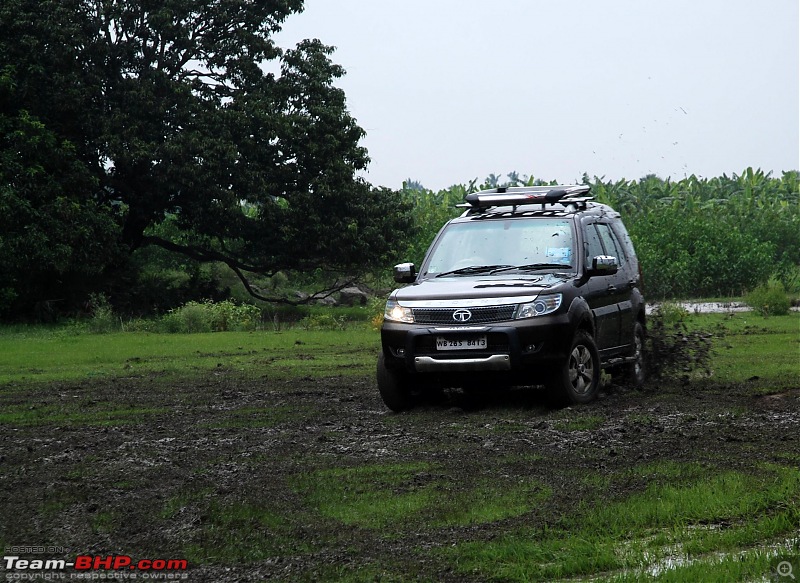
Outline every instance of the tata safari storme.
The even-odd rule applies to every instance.
[[[382,348],[377,365],[377,386],[387,407],[398,412],[412,407],[418,395],[448,387],[488,391],[514,386],[544,385],[551,400],[558,404],[589,403],[598,394],[601,368],[638,386],[644,381],[645,304],[641,291],[641,274],[633,246],[618,213],[606,205],[592,202],[587,185],[497,188],[466,195],[463,215],[446,223],[432,243],[419,269],[409,262],[394,267],[394,280],[409,285],[393,291],[387,301],[381,333]]]

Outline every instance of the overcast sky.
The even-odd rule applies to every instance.
[[[800,168],[799,0],[307,0],[304,13],[290,16],[277,40],[285,48],[304,38],[317,38],[337,48],[332,58],[348,72],[337,84],[346,92],[349,110],[368,134],[363,142],[372,158],[366,178],[374,184],[398,189],[408,177],[433,190],[513,171],[547,180],[577,182],[584,172],[611,180],[640,178],[649,173],[680,179],[692,174],[709,177],[742,172],[748,165],[775,174]]]

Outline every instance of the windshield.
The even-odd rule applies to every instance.
[[[496,272],[506,274],[518,268],[522,271],[540,268],[561,271],[572,270],[574,254],[574,242],[571,221],[558,218],[536,218],[475,221],[464,223],[452,223],[445,230],[430,253],[424,274],[428,276],[465,275],[480,273],[490,274]]]

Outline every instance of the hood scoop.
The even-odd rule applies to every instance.
[[[482,288],[509,288],[532,287],[549,287],[548,284],[541,284],[542,277],[538,277],[534,279],[527,279],[523,281],[509,281],[494,283],[483,283],[473,286],[477,289]]]

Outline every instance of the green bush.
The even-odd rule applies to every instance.
[[[258,307],[248,304],[238,305],[228,300],[220,302],[207,301],[201,302],[190,301],[183,306],[171,311],[162,318],[162,323],[166,332],[182,332],[187,333],[233,331],[247,331],[257,329],[261,322],[261,311]]]
[[[118,322],[108,299],[104,294],[91,294],[89,301],[92,313],[91,317],[88,323],[89,330],[94,333],[101,334],[109,333],[116,329]]]
[[[784,286],[788,294],[796,296],[800,295],[800,265],[791,265],[785,267],[778,275],[779,279]]]
[[[180,314],[186,326],[186,331],[194,333],[213,331],[214,329],[210,318],[211,306],[210,302],[206,303],[189,302],[180,310]]]
[[[306,330],[343,330],[346,322],[344,316],[338,316],[331,314],[312,314],[302,319],[299,323],[302,328]]]
[[[238,305],[228,300],[216,303],[208,302],[204,304],[209,314],[212,331],[234,331],[253,330],[257,328],[260,323],[261,317],[261,310],[256,306],[249,304],[242,304]]]
[[[743,232],[722,218],[712,218],[699,209],[692,212],[684,210],[677,212],[670,206],[652,210],[646,218],[629,221],[629,228],[642,268],[647,298],[682,298],[739,295],[757,283],[769,277],[774,267],[772,260],[775,245],[758,240],[754,234]]]
[[[791,303],[783,284],[777,278],[772,278],[765,283],[760,285],[746,295],[745,302],[751,307],[765,316],[776,315],[785,315],[789,313]]]
[[[382,297],[373,297],[368,301],[367,310],[371,327],[375,330],[380,330],[383,323],[386,302],[386,298]]]
[[[682,324],[689,313],[687,309],[679,303],[668,301],[657,304],[654,314],[654,317],[662,321],[665,326],[671,327]]]

